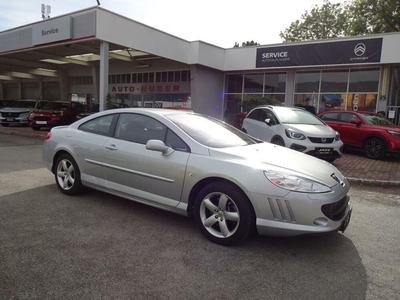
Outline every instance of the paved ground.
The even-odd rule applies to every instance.
[[[383,160],[373,160],[365,157],[362,152],[351,152],[347,151],[342,157],[333,163],[351,182],[355,182],[366,185],[370,184],[377,185],[393,185],[400,186],[400,157],[388,157]],[[37,131],[32,130],[30,127],[11,126],[7,127],[0,127],[0,133],[5,133],[29,136],[41,139],[44,139],[49,131],[44,129]]]

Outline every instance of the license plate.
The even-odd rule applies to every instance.
[[[327,154],[332,154],[333,152],[333,148],[315,148],[316,153],[323,155],[325,154],[329,155]]]
[[[5,120],[10,121],[14,121],[14,119],[12,118],[8,118]]]
[[[47,124],[47,121],[36,121],[36,124]]]
[[[350,208],[350,209],[342,223],[340,231],[343,232],[345,231],[348,226],[350,222],[352,212],[352,208]]]

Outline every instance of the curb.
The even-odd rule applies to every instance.
[[[380,187],[390,186],[394,187],[399,186],[400,188],[400,182],[398,181],[390,181],[380,180],[364,179],[348,177],[346,177],[350,183],[368,186],[382,186]]]
[[[13,135],[17,135],[22,136],[36,138],[45,140],[47,133],[45,135],[41,134],[33,133],[23,132],[19,131],[5,130],[0,129],[0,133],[3,133]]]

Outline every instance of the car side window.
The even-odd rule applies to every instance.
[[[275,125],[279,123],[278,120],[275,115],[272,111],[267,110],[266,112],[266,116],[265,119],[263,119],[264,122],[266,118],[270,120],[269,125]]]
[[[112,134],[115,122],[117,115],[106,115],[108,116],[104,116],[93,119],[79,126],[79,130],[96,134],[107,136],[112,136]]]
[[[355,114],[351,113],[342,113],[340,119],[341,121],[347,123],[351,123],[349,122],[353,119],[355,119],[360,122],[361,121]]]
[[[190,152],[190,149],[188,145],[183,141],[173,132],[169,129],[167,131],[165,142],[166,145],[178,151]]]
[[[338,114],[337,112],[333,112],[331,113],[325,113],[319,117],[323,120],[330,121],[338,121]]]
[[[260,119],[260,115],[261,111],[260,109],[256,109],[251,112],[250,113],[246,118],[248,118],[253,119],[259,121]]]
[[[165,134],[167,129],[165,125],[158,121],[150,117],[138,114],[121,114],[116,127],[115,137],[121,139],[142,144],[146,144],[148,140],[155,139],[164,141]]]

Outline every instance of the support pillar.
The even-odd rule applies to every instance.
[[[108,92],[108,84],[109,62],[109,43],[101,40],[100,45],[100,82],[99,87],[100,85],[99,94],[99,111],[101,111],[105,110],[105,102]]]

